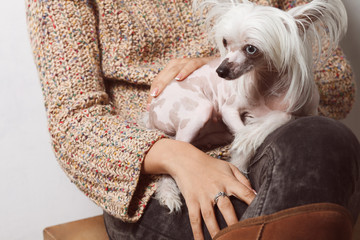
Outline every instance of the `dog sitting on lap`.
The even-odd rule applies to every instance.
[[[246,173],[248,162],[256,149],[270,133],[296,116],[316,115],[319,102],[319,94],[313,78],[314,64],[318,64],[320,54],[330,54],[347,30],[347,15],[341,0],[315,0],[307,4],[285,11],[273,7],[256,5],[248,1],[208,1],[204,0],[200,6],[209,9],[207,20],[210,29],[210,35],[219,50],[221,57],[200,68],[183,81],[174,81],[165,88],[161,95],[153,99],[149,109],[147,127],[159,129],[178,140],[192,143],[201,146],[226,144],[233,139],[231,150],[231,163]],[[179,211],[181,206],[180,192],[171,176],[164,176],[159,183],[155,197],[172,211]],[[324,42],[329,42],[330,48],[327,52],[320,49]],[[313,54],[313,49],[318,49],[317,54]]]

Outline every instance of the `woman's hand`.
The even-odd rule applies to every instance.
[[[163,69],[153,81],[150,89],[150,93],[147,100],[147,104],[150,104],[153,97],[157,97],[169,83],[173,80],[181,81],[183,80],[196,70],[209,62],[216,57],[204,57],[202,58],[191,58],[175,59],[171,60],[167,66]]]
[[[169,174],[174,178],[180,189],[185,199],[188,208],[191,226],[193,231],[194,239],[203,239],[203,232],[201,224],[203,218],[211,236],[214,237],[216,233],[220,230],[214,212],[214,198],[218,192],[224,192],[229,196],[233,195],[250,205],[255,196],[254,190],[251,187],[249,182],[240,172],[236,167],[227,162],[213,158],[209,156],[189,143],[168,139],[163,139],[156,142],[146,155],[142,171],[151,174]],[[228,197],[220,197],[217,204],[227,224],[230,225],[238,222],[234,209]]]

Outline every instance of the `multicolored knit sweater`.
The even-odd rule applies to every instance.
[[[209,44],[198,14],[193,14],[191,1],[183,0],[92,0],[59,0],[55,1],[43,0],[27,0],[27,18],[31,43],[45,101],[49,129],[55,154],[60,165],[74,184],[91,199],[109,213],[125,221],[137,221],[141,216],[148,201],[156,187],[156,176],[140,175],[141,165],[146,153],[157,140],[163,137],[163,132],[144,129],[136,121],[139,112],[144,111],[147,93],[152,80],[171,58],[208,56],[214,53],[213,47]],[[336,118],[343,118],[350,110],[354,97],[354,84],[350,67],[346,62],[339,48],[323,69],[317,70],[316,78],[321,94],[321,114]],[[262,4],[268,4],[285,9],[304,2],[293,0],[257,0]]]

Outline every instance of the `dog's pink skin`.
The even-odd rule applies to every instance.
[[[243,112],[249,110],[245,108],[250,104],[245,96],[240,95],[236,90],[237,86],[236,81],[245,80],[241,78],[233,81],[229,81],[219,77],[215,71],[220,63],[220,59],[216,59],[196,71],[183,81],[174,81],[170,83],[158,97],[153,99],[149,109],[149,115],[148,128],[155,128],[163,131],[167,134],[175,137],[175,139],[188,142],[193,142],[196,138],[199,132],[208,122],[213,123],[207,131],[212,131],[220,117],[232,134],[244,126],[239,115]],[[251,113],[252,116],[260,117],[268,112],[267,107],[257,106]],[[207,137],[207,141],[212,141]]]

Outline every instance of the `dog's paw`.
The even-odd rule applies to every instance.
[[[163,176],[162,179],[159,180],[158,185],[155,196],[155,200],[156,199],[159,201],[160,205],[166,206],[169,210],[169,213],[178,212],[181,210],[182,203],[180,197],[180,191],[177,186],[175,182],[171,177],[167,176]]]
[[[169,210],[169,214],[173,213],[174,212],[180,212],[181,210],[182,203],[180,198],[178,195],[174,196],[167,196],[161,195],[163,196],[156,196],[156,198],[160,203],[161,205],[166,206]]]

